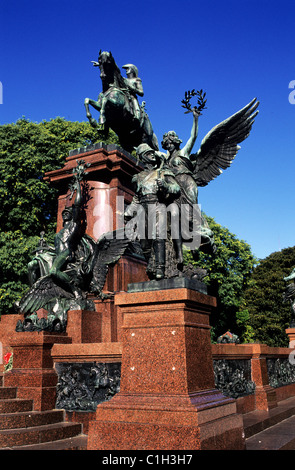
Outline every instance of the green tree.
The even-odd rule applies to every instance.
[[[27,264],[33,256],[33,251],[38,243],[39,237],[33,236],[25,237],[20,230],[15,230],[17,231],[0,232],[0,272],[1,276],[0,295],[0,299],[1,313],[11,313],[11,307],[16,300],[24,293],[27,288],[28,279],[27,278]]]
[[[289,275],[295,264],[295,247],[291,247],[273,253],[266,258],[260,261],[259,265],[254,270],[251,281],[244,294],[244,306],[249,316],[249,325],[254,333],[255,340],[270,346],[288,346],[288,339],[284,329],[289,327],[291,315],[290,303],[283,303],[283,294],[287,284],[283,278]]]
[[[241,337],[246,329],[243,317],[236,317],[243,303],[243,293],[249,282],[255,265],[258,261],[252,253],[249,245],[244,241],[239,239],[226,228],[215,222],[214,218],[206,216],[209,225],[214,234],[216,247],[216,251],[214,255],[200,253],[200,259],[195,263],[190,252],[185,252],[185,257],[186,263],[191,263],[207,270],[208,274],[203,280],[208,286],[208,293],[217,298],[217,308],[211,315],[210,319],[212,339],[214,341],[222,334],[229,330]]]
[[[26,119],[21,119],[14,123],[0,126],[0,216],[1,220],[0,239],[0,314],[12,312],[13,304],[22,294],[27,287],[26,267],[31,258],[33,249],[38,242],[40,232],[44,230],[47,238],[52,238],[56,227],[57,203],[57,193],[43,177],[46,172],[63,167],[67,156],[70,150],[104,140],[107,143],[119,143],[117,136],[111,131],[108,140],[86,122],[69,122],[62,118],[56,118],[51,120],[38,123],[31,122]]]

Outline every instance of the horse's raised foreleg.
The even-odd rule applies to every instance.
[[[98,125],[97,121],[93,118],[90,112],[89,105],[90,105],[95,109],[98,111],[101,109],[97,101],[87,98],[85,98],[84,103],[86,111],[86,115],[90,122],[91,126],[95,127],[99,126]]]

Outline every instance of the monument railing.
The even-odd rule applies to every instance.
[[[215,386],[226,396],[236,399],[238,412],[245,413],[257,409],[267,410],[276,406],[278,402],[295,395],[295,371],[294,350],[290,348],[272,347],[262,344],[252,343],[254,344],[212,344],[212,354],[215,382]],[[56,369],[59,375],[71,377],[71,375],[77,377],[77,370],[85,379],[85,385],[94,401],[88,410],[93,412],[99,402],[111,398],[120,388],[121,343],[98,343],[94,349],[92,344],[82,344],[85,351],[85,357],[80,356],[76,358],[59,354],[58,350],[63,351],[63,346],[56,346],[53,353]],[[100,385],[101,397],[97,392],[94,396],[90,383],[94,386],[93,371],[97,372],[97,377],[102,375],[97,369],[102,368],[108,371],[104,375],[109,385],[105,385],[104,393],[102,393],[104,385]],[[66,397],[71,406],[71,410],[79,411],[79,406],[74,406],[70,396]],[[62,387],[57,392],[58,401],[62,402],[63,392]],[[105,350],[106,346],[112,350],[116,349],[116,356],[108,355],[109,351]],[[108,364],[116,369],[114,376],[108,368]],[[90,379],[87,374],[87,367],[93,370]],[[87,347],[91,349],[91,357],[87,352]],[[116,386],[110,389],[110,383]],[[95,350],[99,350],[96,358]],[[63,401],[62,406],[66,406]]]
[[[244,413],[257,409],[267,410],[276,406],[279,401],[283,400],[295,395],[295,372],[294,349],[281,347],[270,347],[264,344],[252,343],[247,344],[212,344],[212,352],[216,387],[222,391],[225,395],[236,399],[239,412]]]
[[[262,344],[252,343],[254,344],[212,344],[212,355],[214,371],[215,386],[226,396],[236,399],[238,411],[244,413],[258,409],[267,410],[276,406],[278,402],[295,395],[295,371],[294,350],[290,348],[272,347]],[[93,377],[87,380],[87,363],[93,372],[97,368],[108,368],[108,363],[116,365],[116,372],[113,378],[111,371],[103,376],[108,378],[107,383],[116,385],[115,389],[120,390],[120,385],[121,343],[97,343],[95,349],[93,344],[83,344],[83,349],[85,353],[85,357],[80,356],[75,358],[70,355],[66,357],[62,352],[65,347],[59,345],[54,347],[53,359],[59,375],[71,377],[72,373],[76,378],[78,369],[85,378],[85,385],[91,396],[96,397],[89,411],[94,410],[101,398],[93,394],[89,384],[93,382]],[[112,387],[111,391],[106,384],[102,401],[111,397],[116,392]],[[62,386],[57,395],[60,402],[63,395]],[[116,357],[109,352],[110,347],[112,352],[116,348]],[[91,356],[89,356],[87,348],[91,349]],[[71,410],[79,411],[79,407],[75,407]],[[100,391],[105,387],[100,384]],[[71,397],[66,397],[69,402]],[[95,350],[99,350],[96,356]]]

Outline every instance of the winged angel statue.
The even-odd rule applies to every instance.
[[[180,149],[181,141],[173,130],[163,135],[162,147],[167,150],[166,161],[168,167],[173,171],[175,178],[181,189],[181,194],[180,203],[186,203],[185,207],[189,208],[198,203],[198,186],[203,187],[219,175],[230,166],[237,153],[240,148],[239,144],[248,137],[255,119],[258,113],[257,109],[259,102],[255,98],[243,108],[231,116],[214,127],[204,138],[197,153],[191,153],[198,134],[198,119],[202,111],[205,107],[206,102],[205,98],[206,94],[202,90],[195,92],[194,90],[185,93],[185,98],[182,102],[186,112],[192,112],[194,119],[190,138],[184,147]],[[214,250],[214,243],[211,231],[202,218],[200,226],[200,249],[203,251]],[[198,105],[192,108],[190,104],[191,97],[196,95],[198,96]],[[192,226],[192,217],[188,215],[189,219]],[[190,236],[188,232],[185,238],[189,239]],[[184,228],[189,225],[183,224]]]
[[[84,162],[80,160],[77,167],[74,171],[74,182],[71,186],[72,191],[71,198],[76,191],[75,201],[72,205],[65,208],[62,214],[63,222],[63,227],[55,236],[55,247],[44,247],[44,239],[41,239],[41,243],[35,257],[29,265],[29,278],[31,282],[31,287],[15,306],[17,310],[25,315],[24,322],[19,321],[17,325],[17,331],[36,330],[63,331],[66,327],[68,309],[94,309],[92,302],[87,299],[89,293],[94,294],[102,299],[111,295],[102,292],[110,265],[114,265],[124,253],[130,241],[124,235],[124,229],[119,229],[104,234],[96,241],[86,234],[81,235],[82,201],[81,181],[86,173]],[[42,308],[48,310],[48,318],[38,318],[37,311]]]
[[[178,198],[174,200],[179,209],[181,229],[177,232],[181,234],[178,239],[174,240],[174,246],[173,251],[166,242],[166,259],[163,253],[163,246],[157,256],[155,247],[149,258],[162,259],[161,265],[150,268],[151,278],[161,279],[178,275],[183,271],[183,263],[182,244],[189,243],[194,259],[198,259],[199,251],[211,253],[216,250],[213,234],[198,207],[198,186],[205,186],[230,166],[240,148],[239,144],[248,137],[257,114],[258,100],[254,99],[243,108],[213,128],[204,138],[197,153],[191,153],[198,134],[198,119],[206,105],[205,94],[202,90],[196,92],[192,90],[185,93],[185,98],[182,102],[186,112],[193,112],[193,124],[190,137],[184,147],[180,148],[182,142],[174,131],[170,131],[163,135],[162,148],[168,152],[164,154],[150,148],[143,151],[158,154],[161,168],[166,168],[173,176],[175,182],[180,189]],[[198,96],[198,106],[191,107],[190,101],[193,96]],[[137,154],[140,159],[143,145],[137,148]],[[159,188],[163,186],[164,182],[160,185],[159,177],[157,181]],[[175,268],[171,269],[173,262]],[[154,247],[159,246],[155,242]]]

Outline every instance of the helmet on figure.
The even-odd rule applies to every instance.
[[[138,75],[138,70],[136,66],[132,64],[127,64],[123,66],[121,67],[125,69],[126,69],[127,76],[129,73],[133,73],[135,76],[136,78]]]

